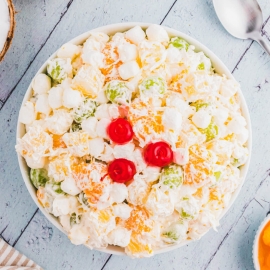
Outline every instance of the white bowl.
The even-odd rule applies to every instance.
[[[223,63],[211,50],[193,38],[179,31],[164,26],[170,36],[178,36],[183,38],[196,47],[196,51],[202,51],[210,58],[217,73],[224,74],[230,79],[234,79],[233,75]],[[152,24],[147,23],[130,22],[132,23],[122,23],[109,25],[94,29],[78,36],[70,41],[69,42],[77,45],[81,44],[89,37],[91,32],[103,32],[110,35],[119,32],[123,32],[137,25],[138,25],[145,29]],[[46,212],[39,203],[36,196],[36,190],[32,184],[29,177],[29,169],[24,159],[19,154],[18,156],[19,165],[25,183],[30,194],[37,205],[42,212],[47,218],[53,224],[61,231],[66,234],[66,233],[57,219],[52,215]],[[252,146],[251,125],[250,118],[246,102],[241,91],[238,96],[240,96],[242,112],[247,122],[247,127],[249,131],[249,138],[247,144],[250,153],[251,152]],[[234,202],[240,191],[247,173],[250,161],[250,156],[246,164],[241,169],[241,173],[242,181],[233,195],[229,206],[223,211],[222,216],[224,216]],[[125,255],[123,247],[109,246],[105,249],[100,249],[100,251],[118,255]],[[167,252],[185,245],[191,241],[186,241],[180,244],[175,244],[159,250],[155,250],[155,254]],[[18,122],[17,127],[17,138],[21,138],[25,133],[25,129],[24,125]],[[44,73],[46,70],[47,61],[56,57],[56,51],[42,66],[36,74]],[[25,94],[22,104],[24,104],[31,96],[32,92],[31,83]]]
[[[260,236],[267,223],[270,222],[270,214],[268,214],[259,227],[256,233],[256,235],[253,244],[253,251],[252,253],[254,266],[255,270],[260,270],[260,266],[258,258],[259,239]]]

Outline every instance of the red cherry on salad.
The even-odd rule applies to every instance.
[[[136,173],[136,168],[133,162],[129,160],[122,158],[118,158],[120,159],[116,159],[109,164],[108,169],[108,173],[111,179],[115,182],[120,183],[124,183],[133,179],[133,178]]]
[[[144,158],[147,164],[151,166],[163,167],[169,165],[173,160],[173,153],[170,146],[165,142],[158,142],[154,143],[150,143],[149,145],[147,145],[144,151]]]
[[[114,120],[108,125],[107,132],[111,140],[115,143],[120,144],[124,144],[132,140],[134,134],[133,131],[131,124],[125,119],[123,118],[119,118]]]

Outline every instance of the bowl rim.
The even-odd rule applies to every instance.
[[[270,222],[270,213],[267,214],[267,215],[261,223],[260,226],[259,226],[254,239],[253,244],[252,254],[253,262],[255,270],[260,270],[260,266],[258,258],[258,248],[259,238],[263,230],[267,224],[268,223]]]
[[[227,78],[235,80],[232,74],[222,61],[207,47],[192,37],[180,31],[168,27],[162,26],[170,36],[178,36],[184,38],[189,43],[195,46],[195,51],[202,51],[209,57],[214,67],[218,74],[225,75]],[[250,164],[252,144],[252,136],[251,123],[249,111],[241,89],[239,93],[242,113],[247,122],[247,126],[249,133],[249,137],[247,142],[247,146],[250,154],[246,164],[241,169],[241,182],[233,194],[227,208],[223,209],[220,219],[227,213],[238,196],[245,180],[248,170]],[[131,22],[126,23],[119,23],[106,25],[87,31],[66,42],[67,43],[72,43],[77,45],[81,44],[89,37],[92,32],[103,32],[109,34],[113,34],[117,32],[123,32],[136,26],[140,26],[145,29],[154,23]],[[57,218],[47,212],[40,204],[36,196],[36,191],[31,182],[29,176],[29,169],[23,157],[17,153],[20,170],[24,181],[29,193],[36,204],[41,211],[50,222],[67,236],[67,232],[63,228],[57,219]],[[154,255],[171,251],[194,241],[195,240],[187,240],[179,244],[175,244],[161,249],[154,250]],[[106,249],[96,248],[94,249],[96,250],[116,255],[126,255],[123,248],[110,245]],[[33,78],[34,78],[39,74],[44,73],[48,61],[56,57],[57,50],[44,62]],[[18,121],[17,124],[17,134],[16,132],[17,139],[22,137],[25,132],[25,126]],[[32,80],[24,96],[22,103],[23,104],[29,99],[32,92],[32,85],[33,79]],[[200,236],[203,237],[210,229]]]

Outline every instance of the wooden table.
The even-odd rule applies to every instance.
[[[0,234],[5,240],[46,269],[52,270],[71,269],[138,270],[143,269],[212,269],[253,269],[252,256],[252,244],[256,230],[269,209],[270,195],[270,83],[270,58],[257,43],[247,40],[243,41],[234,38],[227,33],[220,24],[214,12],[211,0],[194,0],[190,1],[172,0],[67,0],[15,0],[17,27],[13,44],[4,61],[0,65],[0,124],[1,128],[0,147]],[[187,33],[202,42],[217,54],[229,68],[241,85],[250,110],[253,129],[253,149],[251,165],[246,181],[238,198],[230,210],[222,220],[218,233],[212,230],[198,242],[193,243],[172,252],[145,259],[132,259],[122,256],[117,256],[90,250],[82,246],[75,246],[70,243],[67,237],[46,220],[32,200],[21,177],[14,148],[18,113],[24,94],[34,75],[43,62],[61,45],[72,38],[90,29],[103,25],[127,21],[141,21],[165,25]],[[270,41],[270,0],[260,0],[265,22],[262,33],[265,39]]]

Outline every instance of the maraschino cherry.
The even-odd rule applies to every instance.
[[[169,165],[173,160],[173,153],[170,146],[165,142],[157,142],[155,143],[151,143],[147,145],[144,151],[144,158],[147,164],[151,166],[163,167]]]
[[[125,119],[123,118],[117,118],[110,123],[107,129],[107,132],[111,140],[115,143],[120,144],[124,144],[132,140],[134,134],[132,128],[131,124]]]
[[[118,158],[120,159],[116,159],[109,164],[108,169],[108,173],[111,179],[115,182],[120,183],[124,183],[129,181],[133,179],[133,178],[136,173],[136,168],[133,162],[129,160],[122,158]]]

